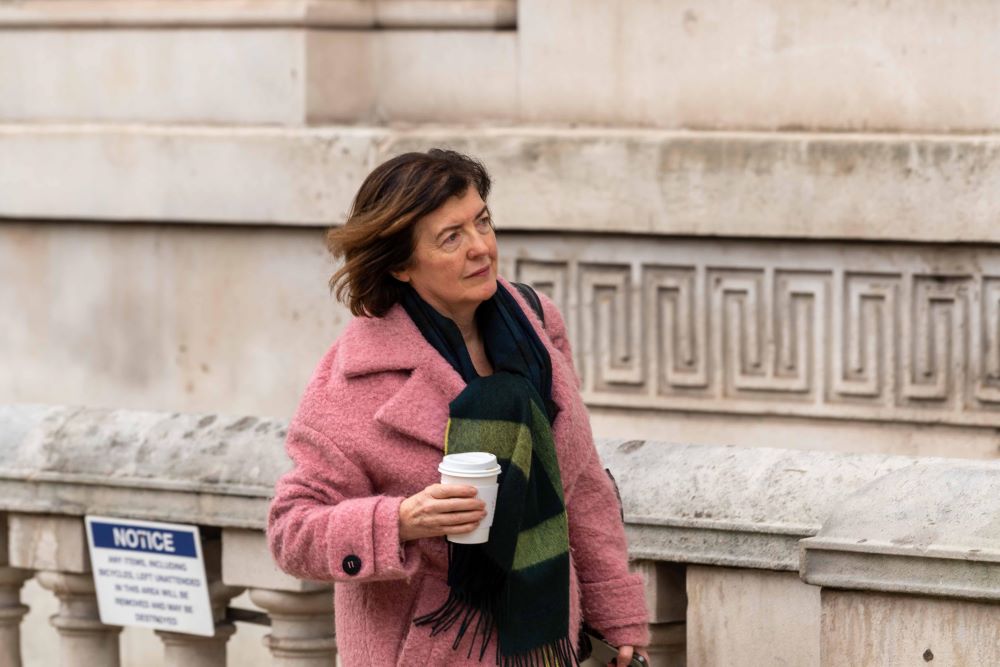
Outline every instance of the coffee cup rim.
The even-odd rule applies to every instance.
[[[446,455],[437,468],[439,472],[457,477],[467,477],[471,478],[490,477],[499,474],[501,468],[496,461],[496,457],[492,453],[486,452],[465,452],[457,454]],[[488,465],[492,463],[489,468],[473,468],[453,467],[449,465],[447,459],[453,456],[460,456],[463,454],[483,454],[489,456],[483,462]]]

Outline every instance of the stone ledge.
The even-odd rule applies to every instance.
[[[508,29],[516,26],[517,10],[516,0],[259,0],[250,3],[237,0],[176,0],[137,2],[133,0],[26,0],[22,2],[0,4],[0,29],[43,28],[158,28],[163,27],[208,28],[286,28],[291,27],[341,29],[347,28],[418,29]]]
[[[920,464],[888,474],[842,500],[816,536],[802,541],[800,576],[807,583],[835,588],[868,590],[984,600],[1000,600],[1000,494],[1000,463],[925,461]],[[871,508],[886,508],[874,513]]]
[[[801,570],[806,583],[831,588],[927,595],[941,597],[1000,601],[1000,563],[984,560],[971,561],[930,556],[897,556],[840,550],[825,550],[823,541],[817,540],[802,545]]]
[[[419,126],[397,128],[330,126],[294,129],[258,126],[234,128],[151,125],[56,125],[0,124],[0,218],[298,225],[324,225],[343,221],[357,186],[372,166],[397,153],[442,145],[479,155],[497,179],[492,202],[500,226],[515,230],[706,236],[946,242],[1000,242],[1000,197],[994,184],[1000,181],[1000,136],[964,136],[695,132],[527,127],[488,128]]]
[[[914,465],[916,459],[898,456],[850,455],[777,449],[679,445],[641,441],[601,440],[597,445],[603,461],[619,482],[632,557],[723,566],[792,571],[798,570],[798,544],[801,539],[818,533],[826,516],[843,497],[891,471]]]
[[[809,584],[870,588],[882,581],[880,590],[929,592],[936,577],[941,594],[1000,599],[996,575],[1000,569],[1000,524],[996,523],[1000,464],[874,455],[848,455],[804,451],[668,444],[643,441],[600,440],[597,445],[603,461],[619,481],[632,558],[799,572]],[[0,511],[77,516],[96,514],[262,530],[274,481],[290,466],[283,446],[284,424],[276,420],[59,407],[0,405]],[[895,514],[872,508],[897,508]]]
[[[291,466],[283,449],[285,422],[266,418],[166,413],[88,408],[0,405],[0,480],[29,480],[43,484],[66,484],[83,487],[105,487],[111,491],[141,488],[145,491],[184,494],[212,493],[266,499],[279,475]]]

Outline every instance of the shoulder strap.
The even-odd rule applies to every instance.
[[[532,287],[526,283],[514,282],[513,284],[532,308],[544,327],[545,321],[543,309],[538,295]]]

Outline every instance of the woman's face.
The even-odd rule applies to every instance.
[[[497,244],[488,209],[476,189],[470,186],[462,196],[452,197],[437,209],[419,220],[414,229],[414,249],[407,268],[393,274],[397,279],[410,283],[421,297],[441,313],[455,320],[470,316],[479,304],[492,297],[496,290],[497,268]]]

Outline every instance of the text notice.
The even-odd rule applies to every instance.
[[[194,526],[92,516],[86,516],[87,534],[101,621],[108,625],[137,626],[205,636],[215,635],[198,527]]]

